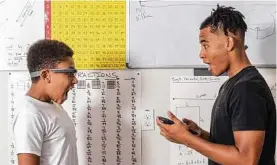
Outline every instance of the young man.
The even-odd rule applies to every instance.
[[[27,56],[27,65],[31,76],[32,84],[24,99],[24,101],[15,119],[13,127],[14,136],[19,165],[78,165],[75,129],[73,124],[70,118],[64,109],[60,106],[67,98],[67,94],[77,82],[75,75],[76,71],[72,57],[73,53],[72,49],[62,42],[54,40],[40,40],[33,44],[29,49]]]
[[[244,40],[247,26],[243,19],[245,18],[239,11],[235,11],[232,7],[217,6],[217,9],[208,17],[204,21],[201,25],[199,38],[201,45],[200,57],[204,63],[209,64],[209,70],[214,76],[218,76],[224,73],[228,74],[229,78],[221,87],[217,98],[214,104],[211,116],[211,125],[209,133],[203,130],[190,120],[185,118],[182,122],[169,112],[170,119],[174,121],[174,125],[168,125],[164,124],[157,118],[157,123],[160,128],[160,133],[170,141],[185,145],[199,152],[203,155],[209,158],[209,165],[216,165],[220,164],[229,165],[275,165],[274,161],[276,137],[276,110],[274,101],[270,90],[264,79],[256,69],[249,61],[245,51]],[[200,132],[196,135],[191,134],[189,129]]]

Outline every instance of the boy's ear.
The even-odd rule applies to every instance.
[[[48,83],[50,83],[51,78],[50,77],[49,70],[44,69],[40,71],[40,76],[41,80],[46,81]]]

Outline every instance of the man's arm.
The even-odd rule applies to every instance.
[[[210,133],[204,130],[200,127],[193,121],[189,119],[185,118],[182,118],[182,122],[187,124],[189,129],[194,132],[196,132],[196,134],[195,135],[205,140],[209,141],[209,139]]]
[[[23,153],[25,154],[18,154],[18,165],[40,165],[40,157],[36,155],[32,154],[27,154]]]
[[[200,138],[194,136],[190,134],[186,136],[184,144],[193,149],[199,152],[210,159],[220,164],[229,165],[257,165],[261,154],[265,135],[265,131],[234,131],[235,142],[235,146],[217,144],[209,142]]]
[[[161,132],[160,133],[169,140],[176,143],[183,144],[199,152],[203,155],[216,162],[220,164],[229,165],[257,165],[261,154],[264,140],[265,136],[265,131],[261,130],[243,131],[233,131],[235,144],[233,145],[225,145],[212,143],[208,141],[194,135],[190,133],[188,125],[180,121],[176,116],[169,112],[170,119],[174,121],[174,125],[167,125],[163,123],[157,118],[156,122],[160,128]]]
[[[210,133],[206,131],[201,128],[200,127],[201,131],[200,137],[205,140],[208,141],[209,141],[209,139]]]

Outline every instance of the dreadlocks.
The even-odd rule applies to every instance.
[[[223,29],[225,35],[228,36],[228,32],[230,32],[236,35],[237,35],[238,31],[242,38],[244,38],[245,34],[245,33],[247,30],[247,26],[243,19],[244,19],[244,15],[242,14],[238,11],[234,10],[236,8],[231,7],[219,6],[219,4],[217,4],[217,10],[213,9],[210,16],[208,17],[201,23],[200,30],[209,26],[211,27],[212,32],[214,32],[218,30],[219,28]]]

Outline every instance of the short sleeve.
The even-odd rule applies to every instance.
[[[27,153],[34,154],[38,156],[41,156],[42,144],[44,135],[43,126],[41,120],[41,119],[38,115],[31,113],[19,113],[16,118],[13,127],[13,132],[17,154],[22,153]]]
[[[232,93],[231,94],[229,108],[231,119],[232,127],[233,131],[246,130],[265,130],[269,112],[268,111],[267,107],[267,103],[265,95],[266,95],[266,90],[259,84],[251,82],[244,82],[237,84],[234,88]]]

